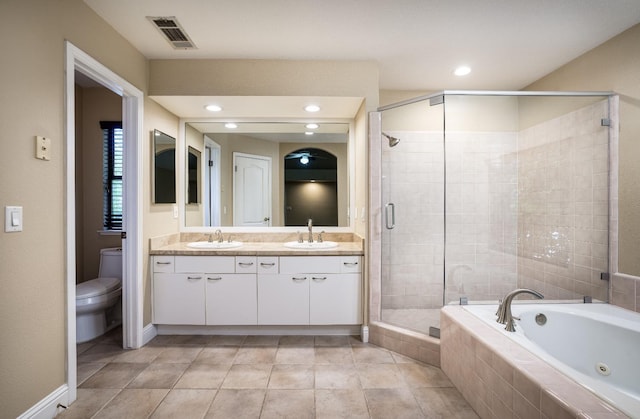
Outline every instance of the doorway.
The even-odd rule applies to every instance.
[[[78,72],[122,97],[122,126],[123,134],[126,139],[124,151],[125,155],[123,172],[127,174],[123,184],[124,191],[122,228],[123,236],[122,245],[123,253],[122,295],[123,323],[123,348],[137,348],[142,346],[143,318],[142,262],[142,251],[141,182],[142,154],[143,98],[142,92],[69,42],[65,42],[65,160],[65,217],[66,235],[65,256],[67,295],[66,315],[67,319],[66,337],[67,343],[67,380],[69,402],[73,402],[77,397],[76,320],[75,290],[76,280],[76,211],[75,118],[75,74]]]

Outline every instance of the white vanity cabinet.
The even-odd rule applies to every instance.
[[[279,260],[279,274],[258,274],[258,324],[265,325],[353,325],[362,323],[362,306],[361,265],[359,256],[281,256]]]
[[[154,275],[153,280],[153,322],[157,324],[178,325],[255,325],[257,321],[256,257],[214,256],[153,256]]]
[[[290,325],[294,326],[325,325],[357,325],[362,323],[362,262],[359,256],[153,256],[152,307],[154,323],[162,325],[200,325],[223,326],[259,325],[266,326]]]

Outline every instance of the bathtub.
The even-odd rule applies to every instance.
[[[607,304],[541,304],[537,303],[521,304],[513,303],[512,308],[513,315],[520,318],[516,323],[516,332],[506,332],[503,325],[495,322],[497,305],[470,305],[462,307],[491,327],[517,343],[605,401],[632,417],[640,417],[640,314]]]

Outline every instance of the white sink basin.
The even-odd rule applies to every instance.
[[[284,246],[288,248],[310,250],[318,250],[334,248],[338,246],[337,242],[330,241],[316,242],[309,243],[309,242],[301,242],[293,241],[284,243]]]
[[[228,249],[241,247],[243,244],[242,242],[234,241],[229,242],[227,241],[221,242],[213,241],[215,242],[203,241],[197,242],[191,242],[186,245],[189,247],[199,249]]]

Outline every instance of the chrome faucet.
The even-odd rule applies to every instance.
[[[314,239],[313,238],[313,231],[312,233],[313,225],[313,221],[310,217],[308,220],[308,241],[309,243],[313,243]]]
[[[221,243],[224,241],[223,238],[223,234],[221,230],[219,229],[217,229],[214,233],[218,242]]]
[[[516,290],[509,292],[504,298],[500,304],[497,313],[498,317],[497,322],[505,325],[505,329],[509,332],[514,332],[515,328],[514,319],[519,320],[519,318],[512,316],[511,305],[512,301],[515,296],[525,293],[530,294],[538,298],[543,299],[544,297],[543,295],[536,291],[528,289],[516,289]]]

